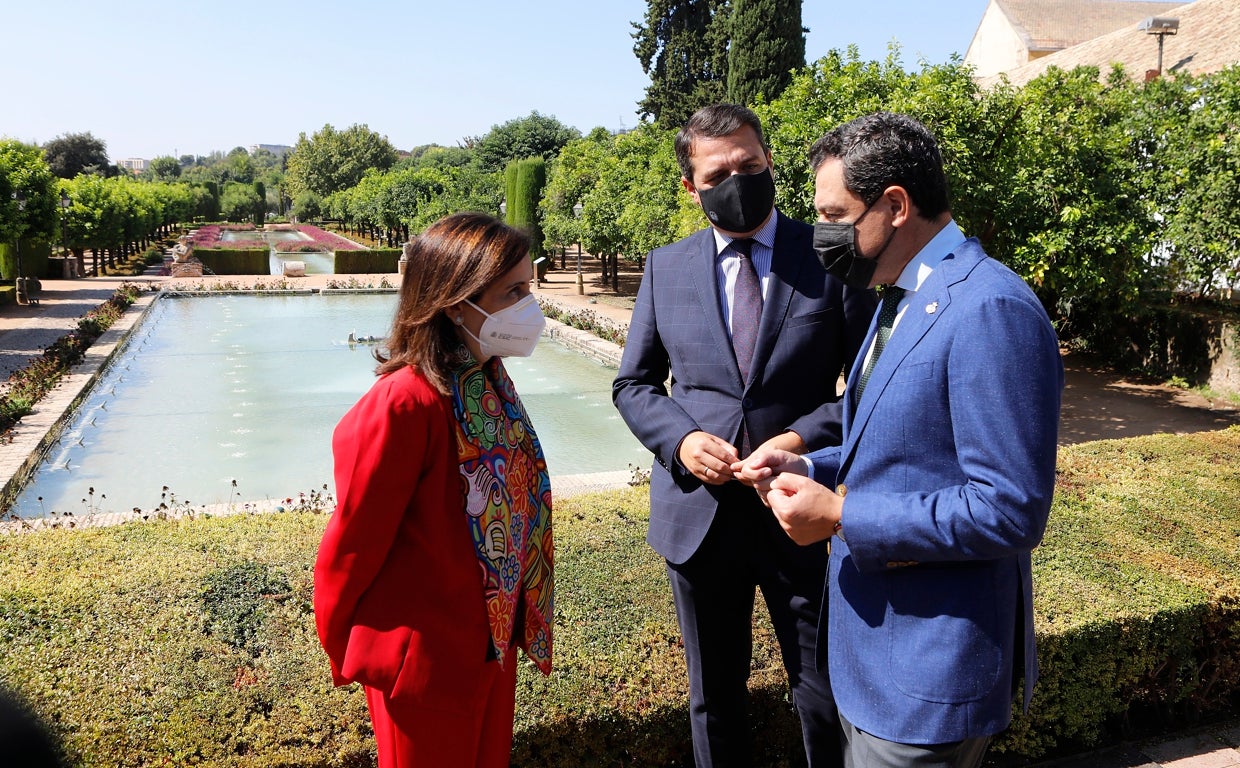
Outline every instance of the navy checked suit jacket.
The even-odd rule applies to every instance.
[[[780,216],[749,383],[742,383],[720,305],[714,235],[709,228],[649,253],[613,392],[613,401],[632,432],[655,456],[650,488],[651,508],[648,543],[672,564],[683,563],[696,551],[710,527],[721,503],[756,503],[756,493],[736,482],[714,487],[701,482],[679,466],[675,451],[686,434],[700,429],[736,444],[744,421],[753,447],[788,429],[800,435],[811,450],[841,441],[841,407],[836,394],[837,380],[854,360],[877,304],[872,291],[849,289],[824,271],[812,249],[812,226]]]

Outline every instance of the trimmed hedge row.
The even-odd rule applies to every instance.
[[[363,697],[356,687],[334,690],[313,630],[311,563],[326,517],[305,511],[151,523],[0,538],[0,682],[18,691],[62,733],[67,753],[81,766],[179,764],[269,766],[370,766],[374,759]],[[1084,444],[1061,450],[1059,487],[1045,543],[1034,555],[1042,678],[1032,707],[992,749],[995,761],[1013,764],[1187,722],[1240,705],[1240,449],[1240,428],[1185,436],[1158,436]],[[555,673],[546,679],[522,666],[513,764],[520,766],[691,765],[683,655],[662,563],[643,541],[648,518],[645,488],[557,501],[557,629]],[[802,765],[800,738],[769,623],[758,615],[751,695],[760,766]]]
[[[217,275],[266,275],[271,273],[270,248],[256,249],[238,249],[216,248],[209,249],[195,248],[192,255],[202,262],[205,268]]]
[[[346,251],[340,250],[334,252],[334,265],[333,270],[335,274],[359,274],[396,273],[399,259],[402,254],[402,249],[380,248],[379,249]]]
[[[49,242],[37,239],[22,240],[20,253],[23,275],[27,277],[59,277],[48,274],[51,246]],[[17,252],[12,243],[0,243],[0,279],[12,285],[17,275]]]

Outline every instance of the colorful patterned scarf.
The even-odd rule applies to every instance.
[[[550,481],[542,448],[499,356],[481,365],[465,354],[466,362],[452,373],[452,402],[457,424],[457,447],[466,513],[484,579],[484,593],[493,646],[501,666],[505,664],[517,626],[522,630],[517,644],[545,675],[550,673],[552,646],[553,594],[553,554]]]

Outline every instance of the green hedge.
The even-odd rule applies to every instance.
[[[51,250],[50,242],[38,239],[22,240],[20,254],[21,258],[23,275],[27,277],[46,277]],[[0,243],[0,280],[12,284],[17,276],[17,254],[12,243]]]
[[[311,565],[326,516],[304,511],[0,536],[0,683],[17,691],[61,731],[67,750],[82,767],[178,764],[269,766],[367,766],[374,760],[363,696],[356,687],[334,690],[313,630]],[[1219,432],[1098,442],[1062,450],[1058,493],[1045,543],[1034,555],[1042,677],[1032,708],[993,748],[995,760],[1011,764],[1093,746],[1131,734],[1184,723],[1237,706],[1240,688],[1240,462],[1240,427]],[[691,765],[683,654],[662,562],[646,545],[646,488],[557,501],[557,626],[555,671],[549,679],[521,668],[514,766]],[[799,734],[769,623],[759,614],[751,688],[759,766],[801,765]]]
[[[338,250],[334,252],[334,260],[333,273],[338,274],[359,274],[396,273],[398,261],[402,254],[402,249],[381,248],[368,250]]]
[[[200,260],[206,269],[217,275],[266,275],[271,273],[270,249],[255,249],[195,248],[192,255]]]

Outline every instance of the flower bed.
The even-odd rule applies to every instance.
[[[345,238],[312,225],[282,225],[268,228],[268,232],[296,232],[311,239],[275,239],[275,247],[278,252],[294,252],[352,250],[365,250],[364,246],[355,243]],[[264,248],[271,247],[267,239],[230,240],[225,244],[221,242],[222,233],[229,231],[254,231],[253,225],[221,224],[212,224],[199,227],[192,239],[193,247],[206,249],[225,247],[241,250]]]

